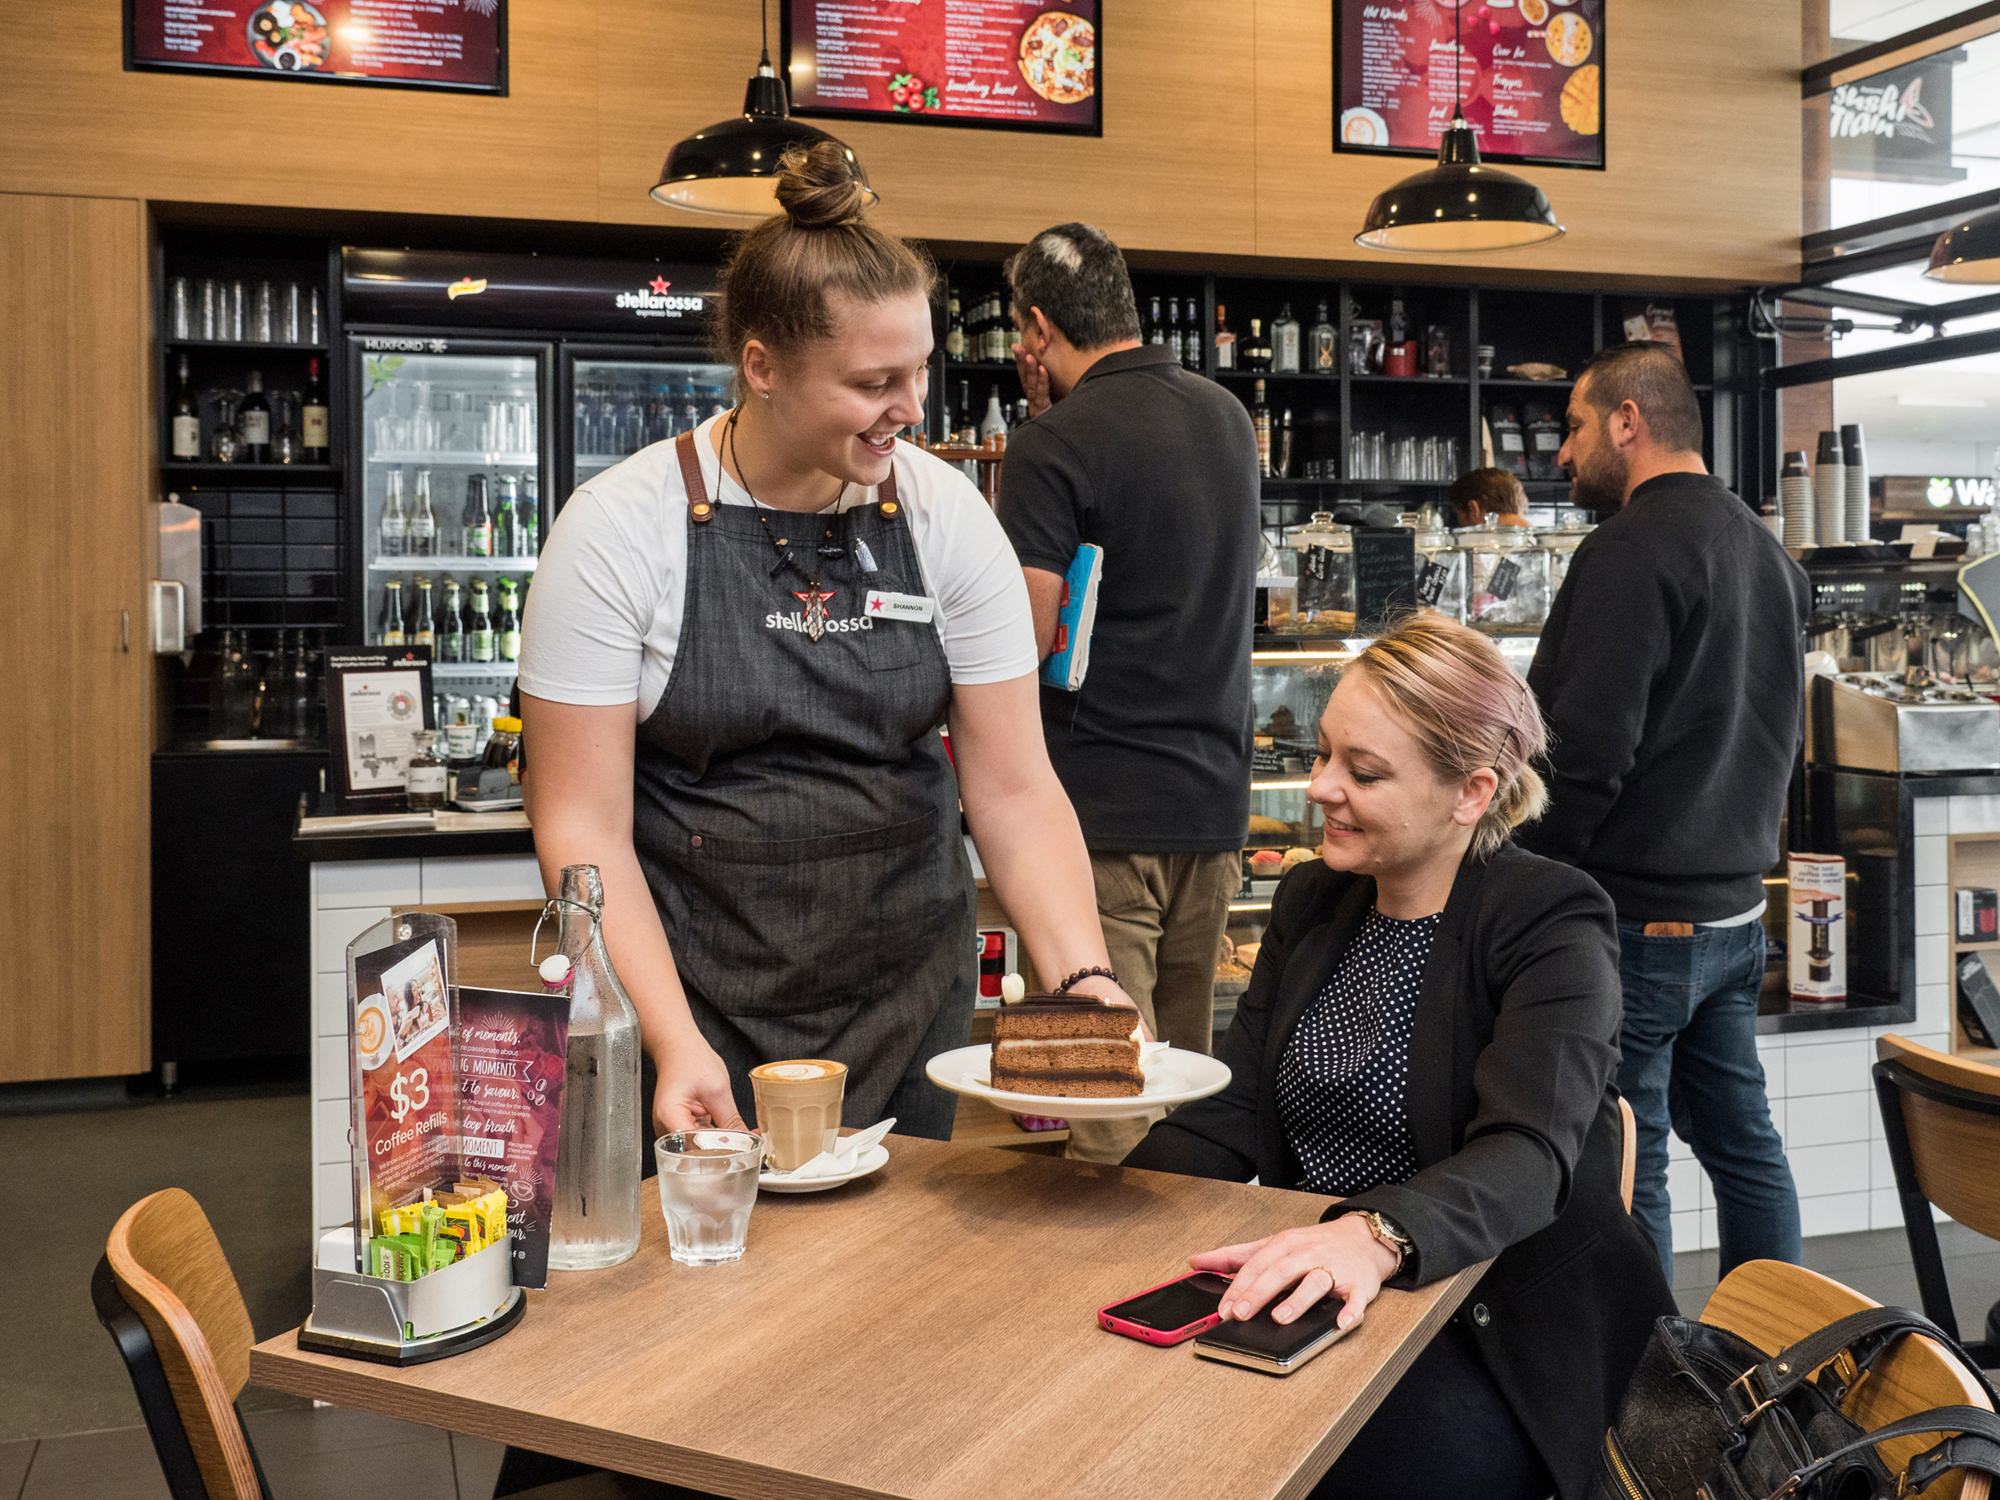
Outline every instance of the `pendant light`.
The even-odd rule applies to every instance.
[[[1993,212],[1969,220],[1942,233],[1934,243],[1925,276],[1938,281],[1964,283],[2000,283],[2000,212]]]
[[[768,47],[768,0],[763,1],[763,45],[758,68],[748,82],[742,114],[708,127],[679,142],[670,151],[649,196],[661,204],[699,214],[757,220],[777,212],[775,189],[784,153],[793,146],[808,147],[825,140],[840,144],[863,187],[867,181],[852,151],[828,133],[789,117],[788,90],[770,63]],[[871,203],[878,197],[868,188]]]
[[[1548,241],[1565,234],[1543,189],[1523,178],[1481,163],[1475,133],[1463,117],[1460,96],[1460,16],[1465,0],[1456,0],[1454,7],[1454,116],[1441,138],[1436,166],[1400,181],[1374,199],[1355,243],[1366,248],[1413,253],[1477,252],[1522,247]]]

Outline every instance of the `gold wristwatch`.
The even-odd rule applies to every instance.
[[[1398,1273],[1414,1248],[1412,1240],[1390,1220],[1378,1211],[1368,1210],[1355,1210],[1355,1214],[1363,1219],[1374,1239],[1391,1250],[1397,1257],[1397,1269]]]

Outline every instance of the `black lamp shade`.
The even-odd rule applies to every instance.
[[[2000,213],[1990,213],[1956,226],[1940,235],[1934,243],[1925,276],[1944,282],[1979,283],[2000,283]]]
[[[712,125],[677,143],[670,151],[650,196],[661,204],[692,212],[734,218],[764,218],[777,211],[775,189],[784,153],[793,146],[807,147],[836,137],[789,116],[783,81],[769,72],[767,64],[749,80],[743,114]],[[867,181],[850,147],[841,146],[865,186]]]
[[[1441,139],[1437,166],[1402,180],[1375,198],[1355,242],[1366,248],[1411,253],[1479,252],[1545,243],[1566,233],[1542,188],[1518,176],[1480,163],[1474,133],[1462,120],[1456,120]]]

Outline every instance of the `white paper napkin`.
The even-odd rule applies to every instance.
[[[851,1136],[840,1137],[833,1150],[823,1152],[792,1171],[782,1172],[767,1169],[766,1175],[792,1181],[849,1175],[855,1171],[862,1157],[885,1138],[897,1121],[892,1117]]]

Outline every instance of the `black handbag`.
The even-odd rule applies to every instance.
[[[1885,1306],[1850,1314],[1771,1357],[1729,1331],[1673,1316],[1659,1319],[1604,1445],[1588,1500],[1886,1500],[1921,1491],[1944,1472],[1969,1468],[2000,1477],[2000,1415],[1973,1407],[1952,1405],[1913,1415],[1868,1433],[1839,1411],[1843,1399],[1902,1336],[1922,1333],[1956,1356],[1991,1400],[1994,1395],[1984,1376],[1950,1337],[1917,1312]],[[1957,1433],[1912,1459],[1905,1475],[1892,1475],[1873,1450],[1879,1441],[1929,1433]]]

